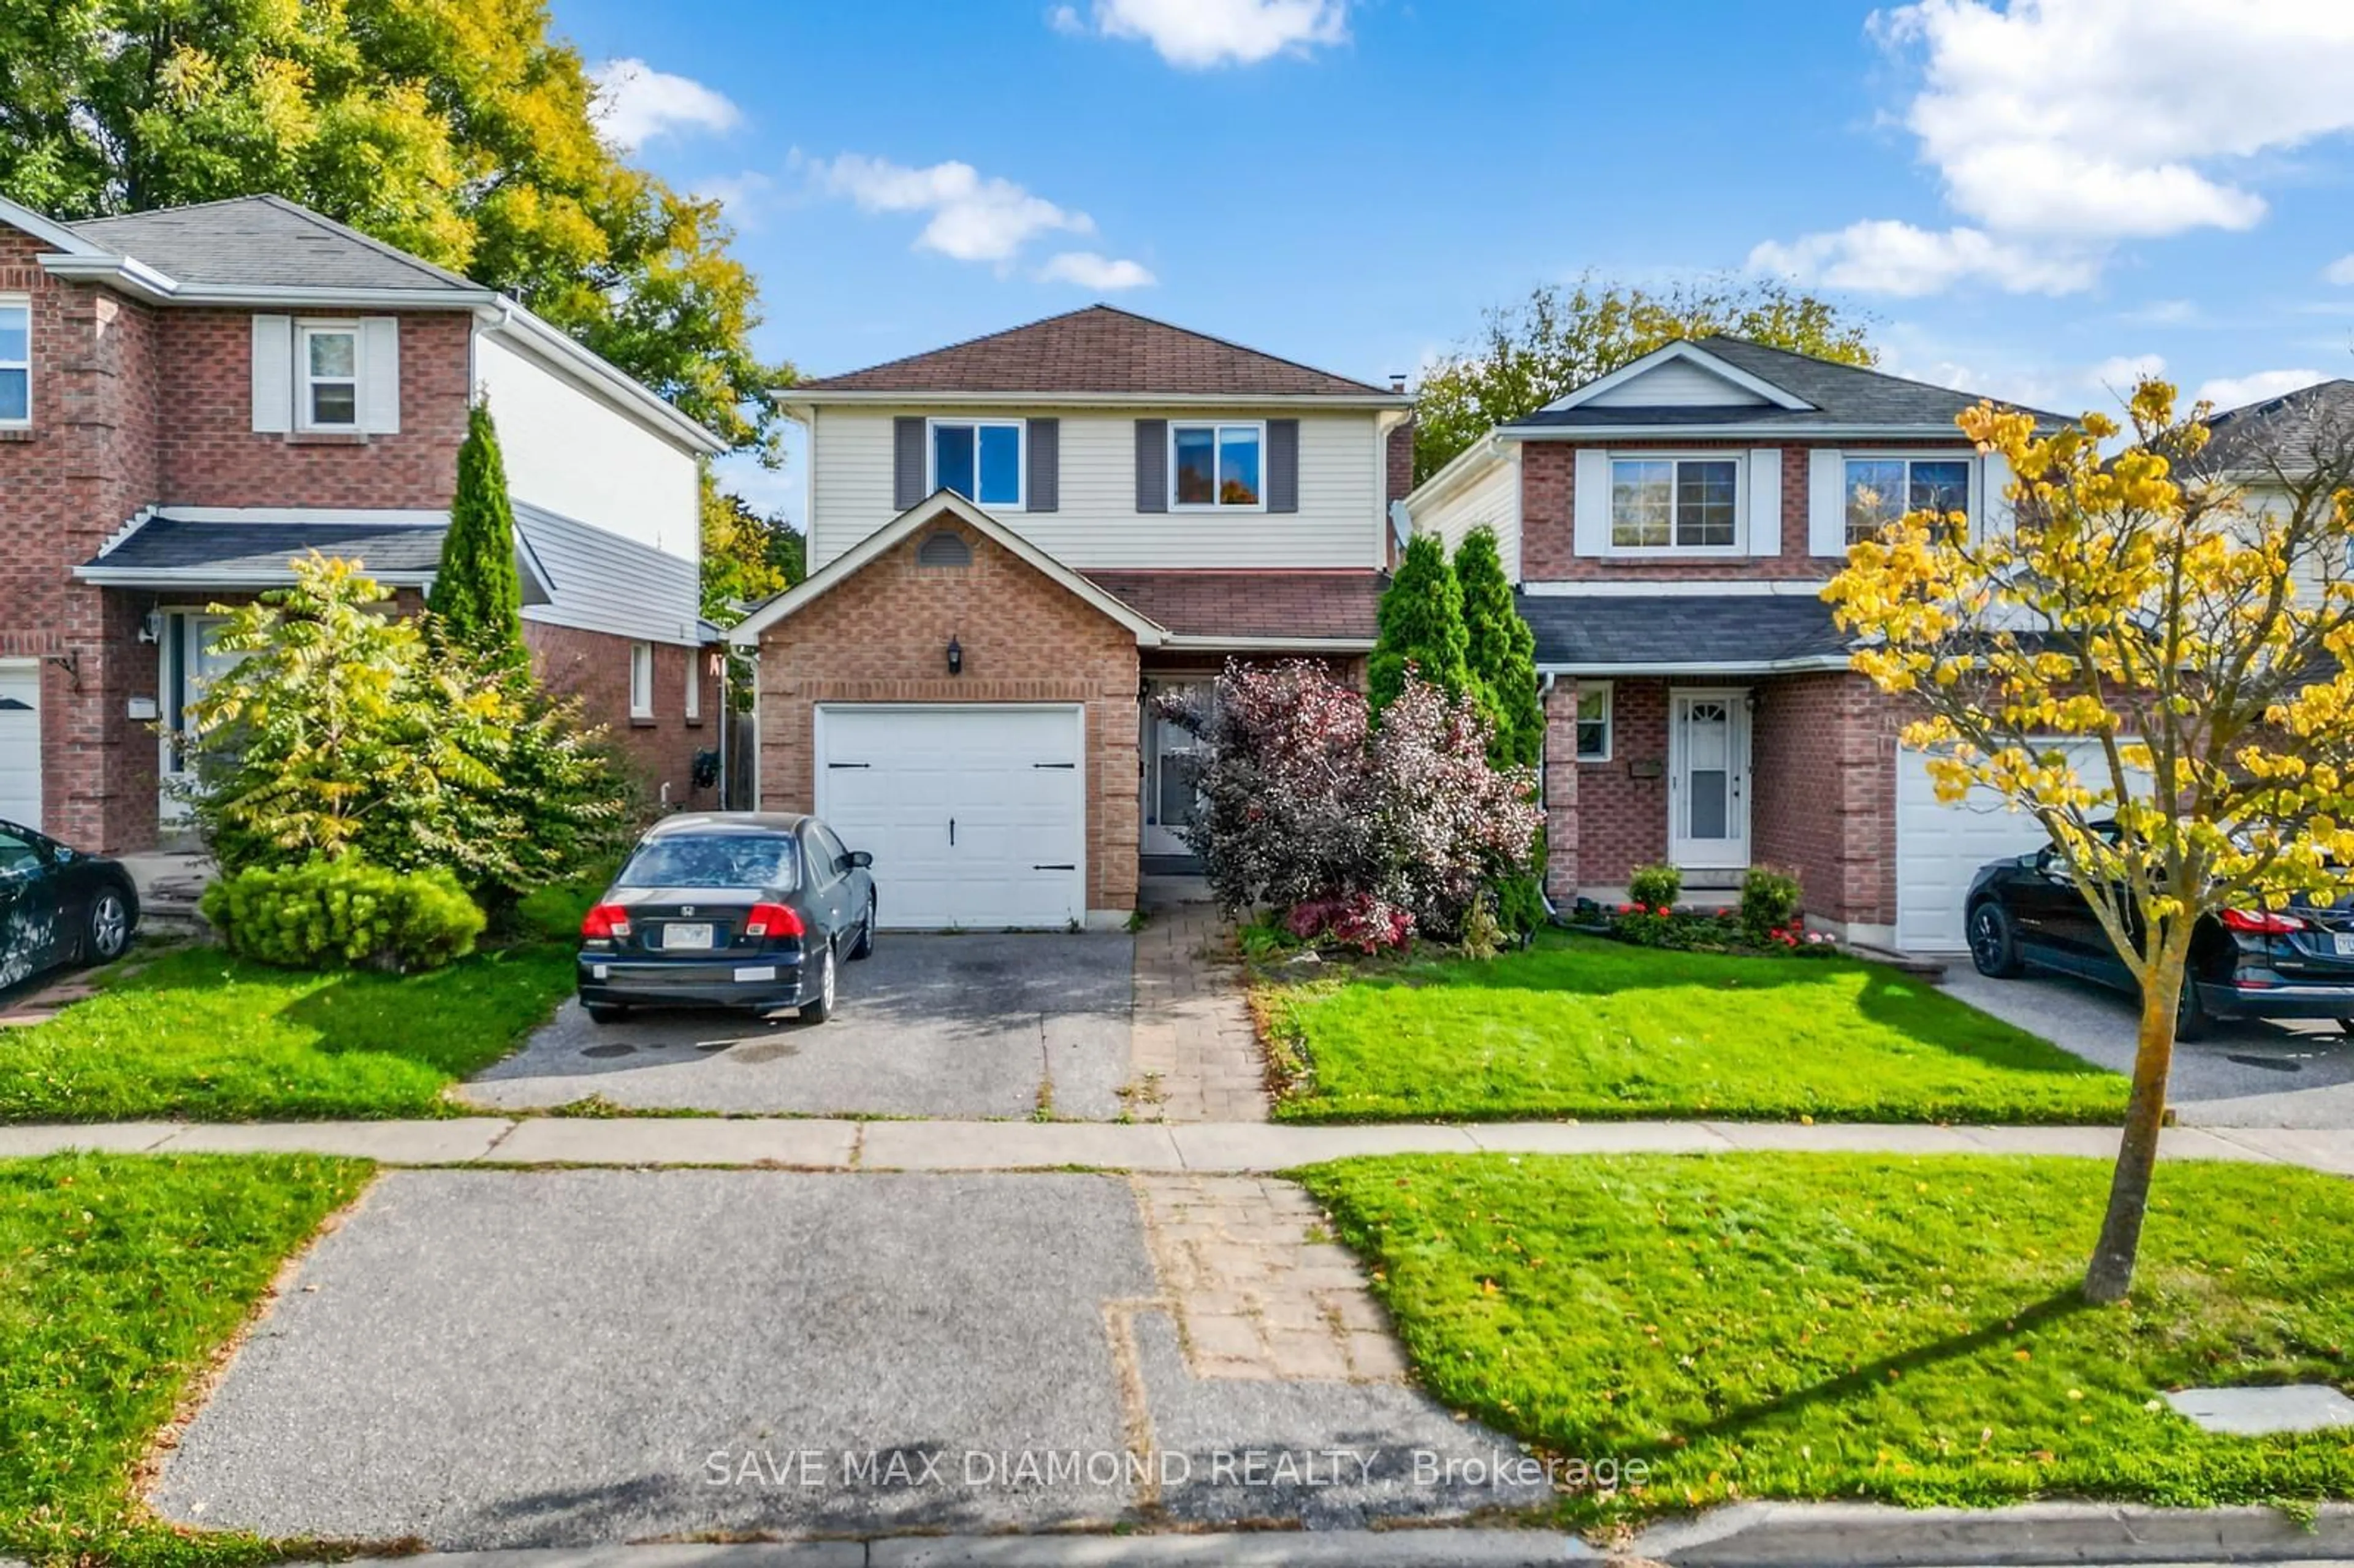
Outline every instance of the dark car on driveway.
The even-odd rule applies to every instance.
[[[2331,1019],[2354,1033],[2354,885],[2334,899],[2298,896],[2282,910],[2229,908],[2200,918],[2194,931],[2177,1021],[2179,1039],[2196,1040],[2217,1018]],[[2055,851],[2048,849],[1989,863],[1977,872],[1966,898],[1966,929],[1974,965],[1985,976],[2008,979],[2031,969],[2072,974],[2131,992],[2137,983]]]
[[[104,963],[121,956],[132,942],[139,917],[139,900],[132,876],[116,860],[80,851],[21,825],[0,820],[0,986],[13,985],[50,968],[74,962]]]
[[[848,850],[826,824],[812,816],[781,813],[692,813],[668,817],[647,832],[584,921],[577,988],[584,1010],[598,1022],[614,1022],[633,1006],[706,1006],[765,1012],[796,1009],[804,1022],[821,1022],[835,1009],[837,960],[865,959],[874,944],[877,900],[867,853]]]

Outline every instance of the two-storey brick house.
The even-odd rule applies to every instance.
[[[181,767],[167,735],[223,656],[211,646],[220,605],[291,580],[290,562],[311,549],[358,559],[406,605],[419,603],[437,565],[472,398],[488,397],[499,424],[516,514],[526,636],[546,683],[580,694],[656,794],[688,800],[694,752],[716,744],[718,693],[699,615],[698,462],[721,443],[669,405],[507,299],[276,197],[260,196],[67,225],[0,200],[0,814],[94,850],[141,851],[170,837],[180,805],[164,785]]]
[[[808,433],[809,580],[758,609],[732,634],[758,655],[758,798],[769,809],[816,810],[875,858],[882,923],[908,927],[1043,927],[1123,921],[1135,906],[1141,867],[1186,853],[1177,831],[1195,806],[1187,734],[1150,711],[1156,692],[1212,678],[1230,657],[1314,657],[1361,672],[1394,541],[1390,509],[1411,477],[1405,396],[1111,308],[1097,306],[863,371],[799,383],[782,396]]]
[[[1962,948],[1962,894],[1977,865],[2041,842],[2033,821],[1983,802],[1941,806],[1920,757],[1901,747],[1902,712],[1850,667],[1849,646],[1819,593],[1851,543],[1915,507],[1966,511],[1977,529],[2005,526],[2009,475],[1999,456],[1980,455],[1954,423],[1977,397],[1723,336],[1670,344],[1491,432],[1415,490],[1406,502],[1412,525],[1454,542],[1481,523],[1496,529],[1535,640],[1548,720],[1543,776],[1553,896],[1621,899],[1634,867],[1664,861],[1683,868],[1688,889],[1732,888],[1752,863],[1797,873],[1810,920],[1857,938],[1932,952]]]

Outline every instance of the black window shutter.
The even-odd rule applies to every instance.
[[[1299,512],[1299,422],[1296,418],[1267,420],[1267,464],[1266,496],[1267,512],[1289,514]]]
[[[1165,513],[1168,509],[1168,479],[1167,475],[1168,426],[1167,419],[1136,419],[1136,446],[1137,510],[1140,513]]]
[[[1026,511],[1050,513],[1059,510],[1059,419],[1032,418],[1026,424],[1027,454],[1026,494],[1024,504]]]
[[[927,419],[920,416],[901,416],[894,420],[894,506],[900,512],[915,506],[925,499],[926,461],[925,442]]]

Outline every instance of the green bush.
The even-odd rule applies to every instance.
[[[1744,934],[1752,944],[1762,946],[1776,938],[1775,933],[1785,932],[1797,921],[1801,899],[1801,887],[1796,877],[1766,866],[1752,866],[1744,876],[1738,914]]]
[[[1670,864],[1659,863],[1637,867],[1630,877],[1629,895],[1633,903],[1649,908],[1670,908],[1680,897],[1681,887],[1681,870]]]
[[[440,968],[471,952],[486,922],[484,915],[446,867],[405,874],[348,856],[335,861],[316,860],[284,869],[251,867],[211,885],[202,898],[201,910],[232,950],[256,960],[286,968],[318,969],[354,966],[404,971]]]

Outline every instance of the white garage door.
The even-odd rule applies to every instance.
[[[821,705],[815,720],[816,810],[851,848],[872,853],[883,926],[913,928],[1059,927],[1084,916],[1085,784],[1080,707],[975,705],[947,706]]]
[[[38,663],[34,662],[0,662],[0,818],[37,830],[41,826],[39,684]]]
[[[1994,792],[1977,789],[1962,802],[1950,805],[1938,802],[1924,753],[1907,749],[1899,752],[1897,788],[1897,947],[1907,951],[1931,953],[1965,951],[1963,901],[1976,872],[1988,862],[2036,850],[2050,841],[2041,825],[2025,812],[2010,810]],[[2061,748],[2075,754],[2080,773],[2095,781],[2106,776],[2094,741],[2060,742]]]

